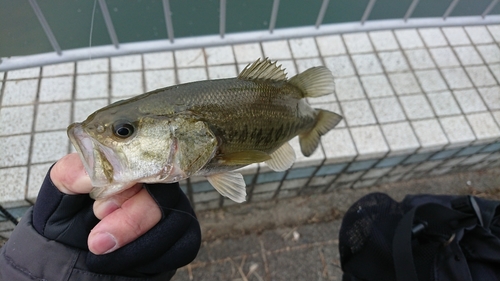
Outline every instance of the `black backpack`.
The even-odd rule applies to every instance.
[[[400,204],[383,193],[373,193],[363,197],[350,207],[343,219],[339,236],[339,248],[344,281],[378,281],[382,280],[407,281],[480,281],[500,280],[500,207],[500,202],[469,196],[408,195]]]

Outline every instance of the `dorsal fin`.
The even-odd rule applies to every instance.
[[[286,74],[281,67],[281,65],[277,66],[277,61],[273,62],[270,61],[269,58],[262,60],[260,58],[251,64],[248,64],[242,72],[238,75],[237,79],[250,80],[263,79],[268,80],[283,81],[287,80]]]
[[[331,72],[328,68],[322,66],[310,68],[303,72],[293,77],[289,80],[290,84],[294,85],[300,89],[301,89],[305,97],[318,97],[333,93],[335,90],[334,78]]]

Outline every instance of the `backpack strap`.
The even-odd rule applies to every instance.
[[[483,215],[482,217],[482,212],[485,212],[484,207],[481,209],[478,204],[478,203],[474,197],[469,195],[470,196],[461,196],[454,199],[450,202],[453,209],[466,213],[472,213],[476,215],[477,216],[479,225],[484,226]]]
[[[480,225],[489,230],[497,215],[497,210],[500,206],[500,201],[487,199],[472,196],[468,196],[462,196],[455,199],[451,201],[452,207],[457,210],[464,212],[470,213],[474,212],[479,218]]]
[[[454,210],[435,203],[428,203],[414,207],[403,216],[395,231],[392,247],[396,277],[398,281],[419,281],[415,266],[412,248],[412,237],[423,231],[432,230],[432,234],[439,241],[446,245],[453,241],[456,232],[461,229],[472,226],[477,224],[478,220],[475,214],[469,214]],[[414,223],[416,218],[423,221],[414,226]]]
[[[396,228],[392,246],[393,250],[393,255],[396,277],[397,280],[418,281],[418,278],[415,267],[413,257],[411,241],[412,241],[412,231],[414,218],[417,207],[415,207],[405,214]]]

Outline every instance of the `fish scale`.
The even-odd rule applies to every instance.
[[[305,103],[300,90],[291,85],[264,80],[258,81],[246,81],[233,78],[185,84],[182,88],[176,86],[154,92],[143,99],[135,101],[151,105],[146,108],[140,106],[140,112],[146,114],[167,115],[187,111],[192,113],[194,117],[205,121],[213,127],[217,134],[227,140],[221,144],[222,153],[231,153],[235,151],[250,149],[258,149],[271,153],[276,148],[276,143],[281,144],[289,139],[291,135],[303,132],[308,129],[315,119],[315,111],[311,108],[307,110],[299,111],[300,103]],[[257,135],[267,135],[272,131],[281,131],[269,142],[258,141]],[[164,95],[169,95],[169,104],[163,103]],[[129,107],[136,108],[132,102]],[[267,122],[270,118],[274,123]],[[234,135],[239,137],[226,138]],[[182,106],[174,106],[178,103]]]
[[[298,135],[302,153],[306,156],[311,155],[317,147],[321,136],[333,128],[342,119],[338,114],[324,110],[311,108],[306,102],[305,97],[312,98],[332,93],[334,89],[333,77],[326,67],[314,67],[289,79],[280,67],[266,59],[257,61],[249,66],[236,78],[200,81],[163,88],[123,101],[112,104],[93,113],[83,122],[70,125],[68,135],[78,151],[95,188],[90,195],[96,198],[102,198],[121,191],[137,182],[174,182],[195,175],[206,176],[209,182],[223,195],[237,202],[245,201],[245,183],[241,174],[234,170],[253,163],[265,162],[273,171],[287,170],[295,161],[295,153],[288,141]]]

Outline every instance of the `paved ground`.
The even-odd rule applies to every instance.
[[[342,280],[338,250],[338,235],[342,215],[352,203],[365,194],[376,191],[385,192],[400,201],[407,193],[424,193],[469,194],[500,199],[500,168],[479,171],[467,172],[432,178],[402,182],[362,189],[338,190],[332,193],[307,196],[273,202],[265,202],[236,206],[222,210],[199,212],[198,216],[202,225],[204,241],[197,258],[189,265],[179,270],[173,280],[245,280],[267,281],[290,280]]]
[[[340,219],[335,221],[304,225],[296,227],[284,227],[265,231],[261,233],[253,233],[237,238],[205,242],[196,260],[190,265],[178,271],[174,280],[341,280],[341,274],[339,258],[337,249],[338,245],[337,234],[340,227]]]
[[[396,200],[400,200],[407,194],[413,193],[470,194],[500,200],[500,168],[458,173],[437,177],[399,182],[360,189],[341,189],[325,194],[316,194],[280,200],[239,205],[211,211],[202,211],[197,213],[203,231],[203,244],[197,257],[189,266],[179,269],[173,281],[190,280],[272,281],[285,280],[341,280],[341,273],[338,251],[338,235],[342,216],[353,203],[365,194],[372,192],[386,192]],[[0,224],[0,228],[12,229],[12,223],[7,222]],[[1,238],[0,245],[6,240]]]

